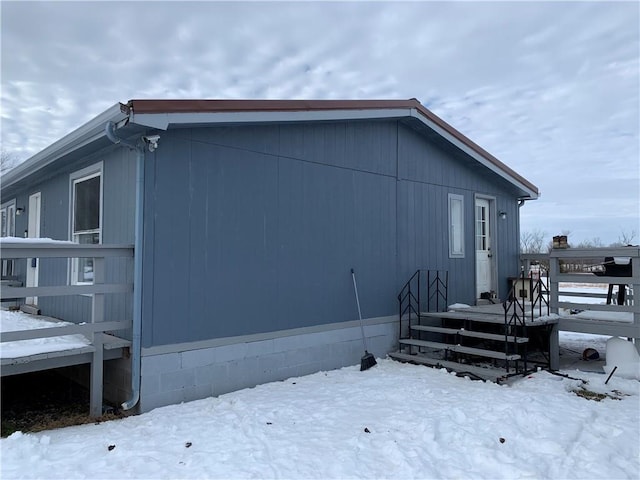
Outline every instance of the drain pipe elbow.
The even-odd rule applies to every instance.
[[[106,123],[105,128],[105,133],[107,137],[111,142],[115,144],[119,144],[121,143],[121,139],[115,134],[115,125],[113,121],[110,121]]]
[[[114,122],[110,121],[105,124],[105,133],[108,139],[116,145],[125,146],[131,149],[137,150],[143,148],[144,142],[140,144],[133,143],[117,136],[115,132],[115,126]]]
[[[105,134],[114,144],[129,148],[136,151],[136,198],[134,228],[134,280],[133,303],[132,335],[131,370],[131,397],[121,404],[122,410],[130,410],[139,403],[140,393],[141,347],[142,312],[142,265],[144,191],[144,172],[145,142],[142,137],[138,143],[132,143],[117,136],[115,132],[115,124],[108,121],[105,127]]]

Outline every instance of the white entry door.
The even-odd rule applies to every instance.
[[[30,238],[39,238],[40,236],[41,199],[41,193],[39,192],[29,196],[28,221],[28,227],[27,236]],[[38,286],[39,260],[37,258],[27,259],[26,286],[29,287],[34,287]],[[38,297],[26,297],[26,304],[37,305]]]
[[[490,201],[486,199],[477,198],[475,202],[475,226],[476,272],[476,295],[479,299],[482,293],[490,292],[492,288],[492,263],[490,211]]]

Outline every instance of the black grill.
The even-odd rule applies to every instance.
[[[604,264],[603,262],[604,271],[594,272],[597,276],[622,277],[632,277],[632,269],[631,258],[629,258],[629,262],[626,264],[616,264],[613,257],[605,257]]]

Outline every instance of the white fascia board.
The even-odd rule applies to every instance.
[[[249,123],[315,121],[395,118],[408,116],[410,109],[401,108],[396,109],[328,110],[306,111],[274,111],[218,112],[197,112],[138,114],[134,111],[130,117],[130,122],[143,126],[165,130],[171,125],[187,125]]]
[[[120,122],[129,116],[121,111],[121,104],[118,103],[91,120],[28,159],[3,175],[2,187],[8,187],[40,169],[55,161],[59,158],[104,136],[105,124],[109,121]]]
[[[464,143],[452,135],[444,129],[426,117],[416,109],[411,109],[411,116],[419,120],[429,128],[480,163],[482,165],[489,169],[493,172],[505,179],[527,194],[530,200],[538,199],[538,193],[531,189],[527,186],[496,165]]]

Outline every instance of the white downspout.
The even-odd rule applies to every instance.
[[[145,148],[147,144],[146,137],[142,137],[135,143],[122,139],[115,134],[115,126],[114,122],[108,122],[105,127],[106,136],[114,143],[136,151],[136,198],[134,226],[134,281],[133,304],[131,373],[131,398],[120,405],[125,411],[134,407],[139,402],[140,392],[141,350],[142,304],[142,267],[143,233],[144,189],[144,168]],[[153,148],[157,147],[157,137]],[[148,144],[151,151],[152,145]]]

